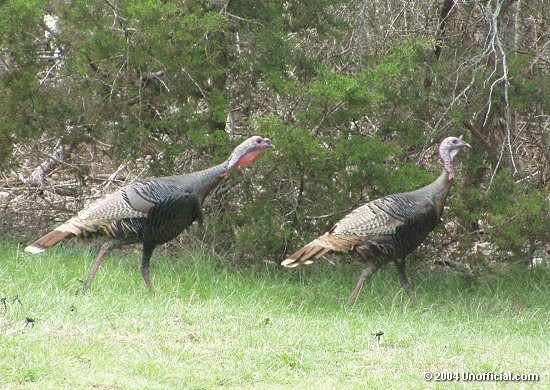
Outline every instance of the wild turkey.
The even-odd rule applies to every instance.
[[[81,211],[77,215],[25,248],[29,253],[39,253],[61,241],[72,237],[83,238],[105,237],[110,240],[103,244],[86,280],[84,289],[88,289],[100,265],[108,252],[114,248],[126,244],[143,243],[141,272],[148,289],[152,288],[149,269],[150,258],[156,246],[170,241],[196,220],[202,222],[202,205],[209,192],[233,169],[251,162],[260,156],[264,150],[273,146],[269,139],[258,136],[253,136],[237,146],[226,161],[213,167],[197,172],[175,176],[144,179],[123,187],[99,200]]]
[[[453,159],[461,148],[471,147],[459,137],[449,137],[443,140],[439,148],[439,153],[443,166],[443,172],[435,181],[424,187],[411,192],[390,195],[374,200],[359,207],[339,221],[330,231],[314,240],[287,258],[281,264],[286,267],[295,267],[302,264],[310,264],[328,252],[350,253],[359,261],[366,263],[366,267],[361,274],[348,302],[353,303],[364,284],[376,270],[386,263],[393,261],[396,265],[401,283],[413,302],[417,303],[405,269],[405,257],[419,246],[439,222],[454,175]]]

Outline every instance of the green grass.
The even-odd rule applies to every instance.
[[[532,271],[513,266],[490,272],[482,277],[466,279],[452,273],[415,269],[410,274],[420,303],[414,308],[400,287],[393,267],[387,267],[375,275],[359,296],[357,304],[352,308],[345,305],[360,269],[359,265],[334,267],[327,263],[289,271],[260,261],[256,267],[238,267],[206,256],[189,253],[155,253],[152,263],[152,277],[156,290],[154,294],[148,293],[139,272],[139,251],[117,252],[106,260],[87,294],[77,293],[95,255],[94,251],[81,246],[55,248],[41,255],[29,255],[13,245],[0,245],[0,295],[7,297],[7,312],[0,304],[0,388],[216,388],[404,388],[425,388],[424,372],[491,372],[537,373],[542,377],[539,383],[513,383],[512,387],[548,388],[550,375],[550,288],[548,267]],[[462,388],[465,382],[432,383],[433,387]],[[379,345],[371,333],[385,332]],[[32,317],[36,324],[25,326],[27,317]],[[494,387],[495,382],[473,385]],[[22,305],[12,300],[18,294]],[[511,387],[500,382],[497,387]]]

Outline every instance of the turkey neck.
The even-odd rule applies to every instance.
[[[441,216],[453,179],[449,177],[449,172],[444,168],[439,177],[433,182],[424,188],[427,196],[433,199],[435,205],[437,210],[438,216]]]
[[[422,189],[430,199],[432,199],[437,211],[438,217],[440,217],[443,211],[446,201],[454,176],[454,170],[453,159],[457,151],[452,154],[449,151],[447,146],[443,143],[442,143],[439,150],[440,157],[443,167],[441,174],[435,181]]]
[[[444,169],[443,170],[439,177],[434,181],[426,186],[410,192],[409,195],[415,198],[426,199],[430,201],[436,208],[438,217],[442,214],[446,201],[447,196],[449,192],[453,179],[449,179],[449,172]]]
[[[198,196],[199,202],[202,205],[205,199],[213,188],[215,188],[223,178],[223,174],[227,171],[227,161],[217,165],[197,172],[176,176],[176,180],[180,181],[186,185],[191,187],[194,195]]]

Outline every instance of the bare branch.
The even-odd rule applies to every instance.
[[[446,22],[455,6],[455,0],[444,0],[440,15],[440,20],[436,34],[436,46],[435,51],[436,61],[439,61],[443,45],[443,41],[445,33]]]
[[[21,172],[14,173],[24,184],[31,186],[43,186],[44,184],[45,177],[61,164],[66,158],[67,154],[69,154],[73,151],[75,146],[74,142],[70,142],[67,146],[65,143],[63,138],[60,138],[56,144],[50,157],[34,169],[30,175],[26,178]]]
[[[206,95],[202,88],[200,86],[187,71],[185,68],[181,68],[181,69],[195,85],[198,89],[202,96],[206,98]]]
[[[127,160],[122,163],[118,167],[115,172],[114,172],[109,176],[105,182],[104,188],[103,191],[105,191],[109,189],[119,175],[129,164],[129,160]]]
[[[492,83],[489,92],[488,103],[488,107],[484,123],[485,125],[488,114],[491,108],[493,90],[495,85],[502,83],[504,91],[504,120],[500,120],[504,133],[504,140],[502,145],[497,163],[494,168],[487,191],[490,189],[493,180],[502,160],[503,154],[507,151],[513,170],[513,174],[517,174],[518,170],[515,161],[511,144],[510,126],[511,120],[511,114],[508,91],[509,83],[508,76],[507,57],[500,39],[498,26],[502,3],[498,0],[496,0],[494,9],[491,15],[491,20],[490,45],[497,59],[495,59],[495,67],[496,69],[499,57],[502,75]]]

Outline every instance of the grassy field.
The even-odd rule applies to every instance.
[[[38,256],[27,255],[14,245],[0,245],[0,295],[7,298],[0,306],[0,388],[141,388],[154,389],[177,388],[405,388],[426,388],[425,372],[450,372],[540,374],[540,382],[502,383],[430,382],[432,386],[446,388],[480,387],[545,388],[550,387],[550,280],[548,267],[530,271],[521,267],[494,270],[479,278],[463,278],[455,274],[417,269],[410,272],[420,303],[414,308],[400,287],[393,267],[389,267],[376,274],[360,295],[353,309],[345,305],[360,268],[355,266],[334,267],[327,263],[297,270],[286,270],[259,262],[256,268],[241,268],[201,255],[157,252],[152,261],[152,277],[156,290],[152,295],[146,289],[138,269],[139,251],[115,252],[99,271],[90,291],[84,294],[78,292],[95,255],[95,251],[79,246],[56,249]],[[373,333],[384,332],[379,343]],[[32,318],[35,324],[27,324],[27,318]]]

